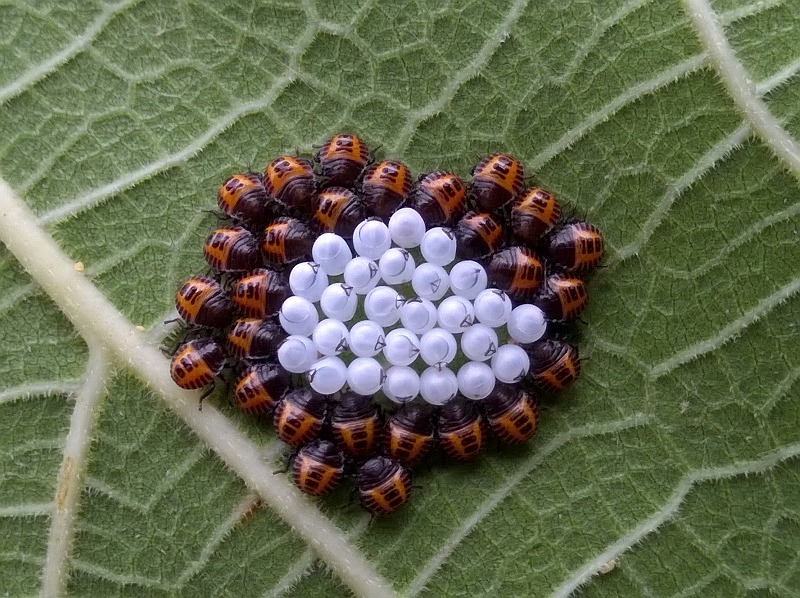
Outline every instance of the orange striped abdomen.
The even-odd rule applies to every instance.
[[[327,494],[337,486],[342,477],[344,469],[344,457],[332,443],[324,440],[315,440],[300,449],[294,460],[293,467],[293,478],[298,488],[305,493],[316,496]]]
[[[198,339],[184,344],[176,351],[171,360],[170,374],[174,382],[180,387],[186,389],[198,389],[212,383],[214,379],[220,372],[224,366],[225,356],[223,349],[217,342],[211,339]]]
[[[494,211],[513,199],[522,189],[524,178],[524,168],[518,159],[508,154],[498,153],[489,156],[480,162],[473,171],[472,193],[480,210],[488,212]]]
[[[375,415],[365,419],[341,422],[333,421],[331,427],[334,439],[337,445],[350,455],[358,457],[363,457],[374,453],[380,436],[380,422],[378,416]]]
[[[445,432],[440,431],[439,436],[439,444],[443,451],[450,457],[454,459],[463,461],[470,460],[478,456],[484,447],[486,438],[486,433],[485,426],[481,420],[476,420],[463,427]]]
[[[511,216],[513,229],[518,241],[531,245],[535,244],[556,225],[561,215],[561,210],[558,202],[554,196],[544,189],[534,188],[528,190],[515,201]]]
[[[395,474],[390,479],[385,481],[381,486],[360,492],[361,503],[369,510],[377,513],[386,514],[394,512],[407,503],[409,497],[411,486],[411,481],[410,476],[406,470]]]

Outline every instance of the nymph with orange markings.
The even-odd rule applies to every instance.
[[[487,434],[486,425],[474,402],[457,397],[444,405],[439,412],[437,430],[438,444],[445,454],[454,459],[461,461],[466,461],[476,458],[484,448]]]
[[[451,223],[461,218],[466,210],[466,187],[459,177],[452,173],[437,171],[420,177],[408,201],[407,205],[420,213],[428,227],[438,226]]]
[[[281,217],[266,226],[261,247],[266,261],[275,265],[282,265],[303,259],[311,258],[313,244],[316,237],[314,233],[308,226],[298,219],[289,217]]]
[[[298,388],[287,393],[277,406],[274,413],[274,425],[277,436],[284,442],[293,446],[302,446],[317,438],[322,430],[326,415],[326,400],[309,388]]]
[[[516,444],[525,442],[535,434],[538,424],[538,412],[535,402],[529,394],[515,385],[497,382],[491,394],[482,401],[489,427],[494,436],[505,443]]]
[[[203,251],[207,263],[215,270],[219,272],[228,272],[252,270],[262,265],[262,257],[258,241],[255,236],[244,227],[236,226],[215,229],[209,234],[204,244]]]
[[[173,380],[179,387],[192,390],[208,387],[201,400],[213,390],[213,383],[216,377],[220,374],[226,363],[226,354],[221,344],[212,338],[199,338],[187,342],[178,347],[171,359],[170,374]]]
[[[532,303],[540,308],[548,320],[562,322],[574,320],[581,314],[588,304],[588,295],[584,281],[576,277],[559,274],[548,276],[541,291],[535,298]]]
[[[370,160],[370,155],[365,143],[358,137],[352,134],[342,133],[334,136],[325,143],[315,155],[315,161],[320,165],[321,175],[326,186],[336,186],[349,187],[353,186],[356,180]]]
[[[196,276],[190,278],[183,283],[176,292],[175,301],[176,309],[183,320],[190,326],[199,326],[215,328],[223,328],[231,323],[236,314],[235,306],[217,281],[207,276]]]
[[[257,318],[242,318],[235,321],[229,330],[227,336],[227,348],[230,355],[245,360],[261,360],[274,358],[277,352],[277,348],[286,337],[285,333],[279,325],[271,321]]]
[[[561,216],[561,208],[556,198],[546,190],[539,188],[533,188],[527,190],[515,200],[511,214],[511,219],[514,235],[519,242],[532,246],[537,244],[541,238],[553,229]]]
[[[383,456],[377,456],[367,461],[358,469],[357,476],[358,491],[360,503],[367,509],[376,514],[391,514],[407,503],[410,493],[412,484],[411,475],[400,463]]]
[[[531,368],[528,376],[530,381],[543,390],[551,392],[557,392],[562,391],[575,381],[579,375],[581,367],[578,350],[576,346],[560,340],[545,340],[535,342],[526,348],[531,360]]]
[[[524,180],[524,170],[520,161],[512,155],[503,153],[496,153],[485,158],[476,165],[472,172],[473,177],[471,186],[471,190],[479,210],[486,212],[493,212],[512,200],[521,191]]]
[[[378,408],[374,405],[370,396],[364,396],[351,392],[347,392],[341,398],[333,409],[331,417],[331,430],[333,438],[338,447],[350,456],[357,457],[367,457],[375,452],[380,440],[381,432],[381,418]]]
[[[547,255],[550,260],[573,272],[584,272],[592,269],[599,265],[604,253],[604,242],[603,237],[599,230],[591,224],[581,221],[571,221],[556,230],[549,238],[547,244]]]
[[[419,405],[412,404],[404,406],[388,419],[385,426],[384,446],[388,456],[406,466],[412,465],[423,459],[429,454],[435,443],[433,425],[431,415]]]
[[[290,388],[290,374],[279,365],[269,364],[256,364],[248,366],[235,381],[233,394],[236,406],[241,410],[252,415],[264,415],[272,413],[282,397]]]
[[[513,298],[519,301],[529,301],[534,297],[541,286],[544,278],[544,266],[532,250],[525,247],[516,246],[499,251],[492,256],[487,268],[487,275],[497,288],[505,291]]]
[[[310,216],[314,206],[314,196],[317,190],[317,186],[311,161],[302,157],[285,155],[274,159],[267,165],[264,175],[264,187],[268,196],[289,207],[297,209]]]
[[[217,199],[219,207],[223,212],[235,220],[240,221],[252,228],[263,226],[268,216],[267,196],[260,174],[251,172],[246,174],[235,174],[230,177],[219,187]]]
[[[340,482],[344,472],[345,458],[342,452],[331,442],[317,439],[312,441],[299,449],[293,459],[292,474],[296,486],[304,493],[315,496],[325,495],[333,490]]]
[[[411,173],[407,166],[398,160],[387,159],[369,167],[364,174],[362,184],[362,195],[368,210],[378,217],[389,218],[394,212],[406,199],[411,191],[412,185]]]
[[[459,220],[455,228],[454,232],[457,243],[457,255],[464,259],[474,259],[486,256],[500,249],[503,241],[503,229],[500,223],[487,213],[469,212]]]
[[[233,301],[245,317],[265,318],[275,313],[279,310],[285,299],[292,294],[285,274],[274,270],[266,269],[257,269],[240,278],[234,283],[231,295]]]
[[[355,228],[367,216],[365,204],[357,195],[348,189],[341,187],[331,187],[320,192],[317,197],[316,209],[314,213],[314,219],[321,232],[330,232],[346,238],[352,238]]]

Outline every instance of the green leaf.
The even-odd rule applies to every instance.
[[[0,173],[17,195],[0,183],[0,374],[0,591],[6,595],[169,596],[346,595],[384,581],[400,594],[508,595],[795,595],[800,593],[800,464],[800,327],[800,149],[800,0],[626,1],[322,2],[54,2],[42,0],[0,5]],[[410,505],[393,517],[372,521],[348,501],[347,489],[316,503],[293,498],[284,476],[272,476],[280,449],[270,430],[238,415],[218,394],[199,415],[192,398],[165,383],[165,361],[156,354],[179,280],[204,268],[199,248],[212,223],[215,188],[227,175],[296,148],[305,152],[339,129],[361,133],[380,154],[406,160],[417,173],[446,167],[466,176],[477,158],[497,149],[515,153],[541,183],[599,226],[608,240],[607,266],[593,276],[581,342],[585,371],[572,389],[543,408],[540,432],[525,448],[492,452],[470,465],[436,464],[420,472]],[[71,263],[85,263],[85,278]]]

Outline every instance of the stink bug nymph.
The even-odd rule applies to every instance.
[[[283,303],[291,294],[287,278],[283,273],[274,270],[264,269],[257,269],[236,280],[231,293],[233,301],[245,317],[265,318],[277,312]]]
[[[381,427],[381,420],[378,408],[372,403],[372,397],[359,395],[353,392],[346,392],[333,409],[331,417],[331,431],[336,444],[345,452],[354,457],[365,457],[374,453],[380,439]]]
[[[357,474],[359,499],[362,505],[367,509],[376,514],[388,514],[394,512],[404,505],[408,500],[411,488],[411,474],[399,463],[383,456],[378,456],[369,460],[360,467]]]
[[[550,259],[570,271],[581,272],[587,271],[596,267],[602,259],[604,251],[604,243],[602,233],[594,226],[584,221],[572,221],[559,228],[549,237],[547,245],[547,254]]]
[[[243,318],[235,321],[229,330],[227,336],[227,347],[230,354],[235,357],[246,360],[260,360],[276,357],[277,349],[286,337],[285,333],[278,324],[268,320],[253,318]]]
[[[479,210],[486,212],[493,212],[512,200],[521,191],[524,180],[524,169],[519,160],[510,154],[496,153],[485,158],[478,163],[473,170],[472,192]]]
[[[488,423],[493,435],[503,442],[513,444],[525,442],[536,433],[538,422],[538,412],[535,402],[529,394],[515,385],[498,382],[492,392],[482,403],[486,413]]]
[[[300,157],[287,155],[276,158],[267,165],[264,175],[264,185],[267,195],[285,205],[299,210],[307,215],[311,215],[313,206],[313,199],[317,188],[311,161]]]
[[[290,388],[290,374],[279,365],[267,364],[256,364],[247,367],[235,381],[233,394],[236,405],[242,411],[255,415],[260,415],[272,413],[283,395]]]
[[[319,496],[329,493],[340,483],[344,471],[345,459],[341,451],[332,442],[317,439],[312,441],[299,449],[293,460],[292,475],[296,486],[305,493],[315,496]]]
[[[274,425],[277,436],[284,442],[293,446],[301,446],[317,438],[322,430],[326,414],[326,402],[324,398],[309,388],[298,388],[287,393],[275,409],[274,420]]]
[[[369,210],[376,216],[388,219],[405,200],[411,191],[412,183],[410,171],[406,165],[397,160],[384,160],[366,169],[362,182],[362,196]]]
[[[561,210],[558,202],[552,194],[542,188],[533,188],[527,190],[515,200],[511,214],[512,227],[517,241],[533,246],[556,225],[561,215]]]
[[[556,340],[544,340],[533,343],[526,348],[531,358],[531,368],[529,374],[529,379],[540,388],[546,391],[557,392],[564,390],[579,376],[581,367],[577,347],[567,342]]]
[[[315,155],[315,159],[320,165],[322,177],[325,185],[334,186],[351,187],[370,160],[369,152],[364,142],[358,136],[351,134],[344,133],[335,135],[325,143]]]
[[[314,218],[321,232],[334,233],[342,237],[351,238],[357,225],[366,218],[366,209],[364,204],[358,196],[348,189],[341,187],[331,187],[320,192],[317,197],[317,203]]]
[[[437,171],[426,175],[422,175],[407,202],[408,206],[419,212],[429,228],[454,222],[464,215],[466,203],[466,187],[459,177],[452,173]]]
[[[189,326],[200,326],[216,328],[222,328],[228,325],[235,316],[235,307],[218,282],[208,276],[197,276],[190,278],[183,283],[176,292],[175,301],[176,308],[180,316]]]
[[[541,286],[544,276],[544,267],[542,263],[532,251],[526,247],[516,246],[499,251],[493,255],[487,269],[488,278],[493,281],[497,288],[505,291],[513,298],[522,301],[528,301],[532,299]]]
[[[482,417],[475,405],[474,401],[469,401],[457,397],[444,405],[440,410],[437,429],[439,446],[450,458],[462,461],[470,460],[476,458],[484,447],[486,439],[486,427]]]
[[[226,356],[223,347],[215,340],[211,338],[200,338],[189,341],[178,347],[171,361],[170,373],[173,380],[179,387],[186,389],[197,389],[205,387],[213,383],[214,379],[219,375],[225,365]]]
[[[312,248],[316,236],[302,221],[289,217],[283,217],[275,220],[265,227],[262,248],[265,259],[272,264],[279,265],[287,264],[298,260],[310,258],[312,254]]]
[[[222,272],[245,271],[255,269],[262,265],[262,258],[257,238],[245,228],[236,226],[237,227],[224,227],[213,230],[208,236],[204,244],[203,251],[206,261],[215,271]]]
[[[387,420],[385,428],[385,449],[388,456],[406,466],[412,465],[426,457],[434,445],[434,432],[431,415],[419,405],[411,404],[401,408]]]
[[[548,277],[539,295],[534,299],[533,304],[540,308],[549,320],[562,322],[574,320],[581,314],[588,304],[588,296],[585,283],[578,277],[556,274]]]
[[[457,222],[454,233],[457,243],[457,252],[460,257],[466,259],[476,259],[493,253],[500,248],[503,238],[503,228],[489,213],[480,213],[470,212]]]
[[[219,188],[217,199],[220,209],[227,215],[234,219],[242,222],[251,227],[257,228],[263,225],[268,216],[267,203],[267,197],[260,173],[248,173],[246,174],[236,174],[226,179]]]

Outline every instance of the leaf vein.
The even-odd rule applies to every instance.
[[[762,473],[783,462],[800,456],[800,443],[794,443],[771,452],[759,459],[741,462],[722,467],[699,469],[690,472],[684,476],[663,508],[634,529],[612,544],[598,556],[585,563],[561,584],[551,595],[555,598],[566,598],[597,573],[603,564],[618,557],[639,542],[646,536],[654,532],[677,513],[688,494],[696,483],[720,480],[741,475]]]
[[[68,45],[52,56],[23,73],[20,77],[0,89],[0,105],[23,92],[30,87],[51,74],[60,66],[73,58],[89,46],[113,19],[122,12],[135,4],[139,0],[125,0],[117,4],[109,4],[89,26]]]
[[[796,178],[800,179],[800,148],[797,143],[770,112],[734,52],[717,16],[708,0],[684,0],[685,7],[696,29],[701,42],[705,47],[729,94],[740,111],[753,129],[779,159],[783,161]]]
[[[405,593],[410,596],[415,596],[422,592],[434,574],[451,555],[459,544],[476,528],[478,524],[498,506],[530,472],[540,465],[547,457],[572,440],[598,435],[613,434],[630,428],[644,425],[652,419],[650,415],[639,413],[627,418],[609,423],[590,425],[572,429],[555,436],[515,469],[513,475],[507,477],[504,484],[500,487],[453,531],[435,555],[428,560],[408,586]]]

